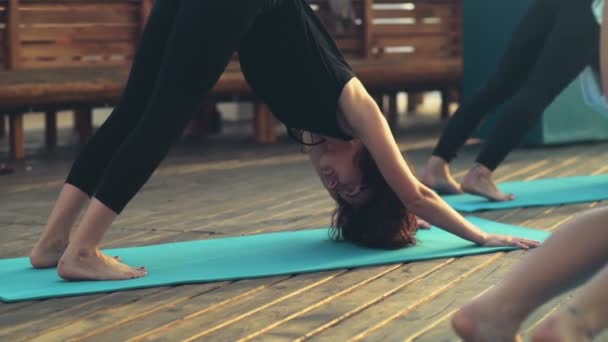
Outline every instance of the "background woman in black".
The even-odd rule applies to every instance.
[[[513,34],[512,39],[493,74],[482,88],[473,96],[465,100],[450,120],[420,177],[424,184],[442,193],[455,193],[466,192],[483,196],[494,201],[512,200],[515,195],[502,193],[491,179],[493,172],[513,148],[517,146],[536,123],[544,111],[563,90],[589,65],[598,66],[598,51],[599,27],[591,12],[591,0],[535,0]],[[473,166],[466,175],[460,186],[451,176],[449,164],[486,115],[510,99],[509,105],[503,109],[499,121],[487,139]]]
[[[374,247],[395,248],[414,243],[413,236],[417,226],[413,212],[430,222],[481,245],[512,245],[524,248],[535,246],[536,242],[506,236],[486,234],[472,225],[443,202],[434,192],[418,182],[403,158],[377,105],[354,76],[335,44],[305,0],[157,0],[139,46],[122,100],[76,160],[51,214],[42,236],[31,252],[30,259],[35,268],[58,266],[58,275],[67,280],[126,279],[146,275],[145,268],[133,268],[101,253],[98,245],[116,217],[148,179],[179,135],[204,96],[219,78],[234,52],[238,51],[243,73],[255,92],[267,103],[278,118],[292,130],[299,131],[302,142],[314,143],[309,156],[328,192],[340,203],[334,217],[335,237]],[[85,203],[90,197],[90,203],[79,226],[70,239],[70,230]]]

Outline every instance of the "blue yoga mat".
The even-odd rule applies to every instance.
[[[589,202],[608,199],[608,174],[593,176],[582,176],[542,179],[530,181],[520,181],[506,182],[498,184],[499,189],[506,193],[515,193],[516,200],[501,202],[492,202],[482,197],[468,194],[454,195],[446,195],[442,198],[455,209],[465,212],[473,212],[483,210],[494,210],[538,206],[545,206]]]
[[[106,292],[168,285],[263,277],[359,267],[488,253],[512,249],[503,247],[497,248],[478,247],[469,242],[437,228],[418,232],[419,242],[416,246],[393,251],[377,250],[358,247],[348,243],[339,243],[329,239],[327,229],[320,229],[263,234],[238,237],[203,240],[107,250],[108,255],[120,255],[126,263],[133,265],[146,265],[149,273],[145,278],[121,281],[95,281],[69,282],[61,280],[54,269],[35,270],[30,265],[27,258],[0,259],[0,299],[6,302]],[[548,236],[548,232],[503,224],[469,216],[470,221],[489,232],[515,235],[542,241]]]

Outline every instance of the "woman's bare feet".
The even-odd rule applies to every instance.
[[[534,331],[532,339],[533,342],[580,342],[591,341],[593,337],[591,333],[586,327],[580,316],[570,307],[564,310],[560,310],[554,314],[545,321]]]
[[[435,156],[431,156],[421,174],[419,178],[422,183],[441,194],[458,194],[462,192],[458,183],[453,178],[450,172],[448,163],[440,157]]]
[[[491,178],[493,172],[481,164],[477,164],[471,168],[464,178],[461,187],[464,192],[484,197],[492,201],[510,201],[515,199],[514,194],[506,194],[499,190],[498,188]]]
[[[485,303],[489,300],[477,299],[462,308],[454,314],[451,322],[454,330],[459,337],[466,342],[508,342],[521,341],[517,333],[522,320],[514,319],[505,314],[500,314],[498,307],[499,303]]]
[[[59,262],[57,271],[60,277],[66,280],[74,281],[83,280],[121,280],[137,278],[147,275],[147,270],[143,267],[135,268],[122,263],[116,258],[111,257],[104,254],[98,249],[73,251],[68,248]]]
[[[63,254],[68,245],[71,229],[76,221],[81,210],[88,200],[88,195],[79,189],[69,184],[64,184],[57,200],[41,236],[30,253],[30,262],[34,268],[44,268],[55,267]]]
[[[53,240],[49,241],[44,239],[42,239],[36,243],[30,254],[30,262],[34,268],[46,268],[55,267],[61,258],[68,244],[68,241],[58,240]]]

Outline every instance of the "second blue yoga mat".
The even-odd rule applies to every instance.
[[[514,193],[516,197],[514,201],[500,202],[493,202],[481,197],[468,194],[443,196],[444,200],[454,208],[461,211],[468,212],[487,210],[509,209],[522,207],[543,206],[589,202],[608,199],[608,174],[593,176],[582,176],[558,178],[542,179],[530,181],[517,181],[500,183],[498,186],[504,193]]]
[[[416,246],[390,251],[361,248],[348,243],[338,243],[329,239],[327,229],[321,229],[263,234],[237,237],[203,240],[107,250],[108,255],[120,255],[126,263],[133,265],[146,265],[149,273],[146,277],[124,281],[97,281],[69,282],[61,280],[54,269],[36,270],[31,267],[27,258],[0,259],[0,299],[8,302],[57,297],[180,284],[242,279],[350,268],[488,253],[511,248],[488,248],[480,247],[437,228],[419,231],[417,235],[419,242]],[[547,232],[508,225],[472,217],[467,218],[486,231],[520,236],[541,241],[548,236]]]

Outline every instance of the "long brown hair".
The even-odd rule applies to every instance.
[[[332,216],[332,227],[330,231],[332,238],[351,242],[368,247],[386,249],[396,249],[417,243],[415,237],[418,226],[415,215],[409,212],[395,193],[386,182],[376,164],[367,149],[363,148],[356,157],[356,162],[361,169],[363,175],[362,184],[371,189],[371,196],[366,203],[355,207],[341,198],[337,198],[337,206]]]

